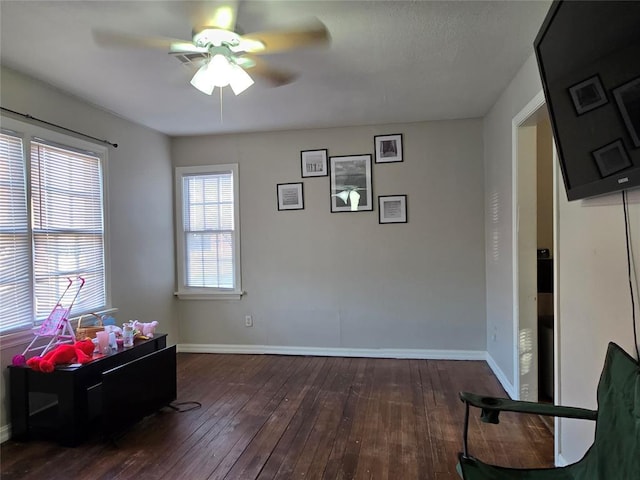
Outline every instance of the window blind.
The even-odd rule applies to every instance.
[[[0,136],[0,331],[7,332],[33,326],[31,277],[30,272],[30,248],[27,207],[26,174],[22,138],[3,132]]]
[[[185,287],[210,287],[222,289],[231,289],[235,288],[234,267],[234,237],[235,233],[234,216],[233,172],[220,172],[183,176],[183,221],[185,253]]]
[[[35,313],[37,319],[46,318],[68,285],[68,278],[82,276],[86,282],[73,306],[72,315],[103,309],[106,303],[102,171],[100,156],[67,149],[37,141],[31,141],[31,173],[33,233],[34,289],[36,302]],[[65,298],[65,307],[69,306],[70,298]]]

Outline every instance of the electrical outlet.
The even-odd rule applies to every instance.
[[[497,334],[498,330],[497,326],[494,326],[493,333],[491,337],[494,342],[497,340]]]
[[[246,315],[245,318],[245,327],[252,327],[253,325],[253,320],[251,315]]]

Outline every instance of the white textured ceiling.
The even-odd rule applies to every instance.
[[[376,124],[476,117],[483,116],[529,55],[536,34],[551,3],[547,1],[240,1],[237,20],[238,27],[247,33],[294,25],[316,16],[327,26],[332,38],[330,47],[306,49],[266,56],[270,64],[300,73],[296,82],[275,89],[258,82],[236,98],[228,87],[224,90],[221,119],[220,99],[216,91],[210,98],[189,85],[190,73],[174,58],[158,50],[117,50],[98,47],[92,39],[92,29],[99,28],[138,34],[190,39],[192,27],[188,13],[191,1],[0,1],[0,59],[3,65],[39,79],[123,117],[170,135],[199,134]]]

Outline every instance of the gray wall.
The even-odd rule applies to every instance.
[[[181,344],[216,345],[224,344],[330,348],[387,348],[485,351],[485,328],[482,151],[482,124],[479,119],[379,126],[178,138],[172,140],[172,158],[175,166],[227,163],[239,163],[243,287],[248,293],[241,301],[179,301],[180,337]],[[329,155],[372,154],[374,134],[404,133],[404,163],[373,164],[374,195],[408,194],[408,224],[378,225],[377,199],[374,212],[330,213],[329,177],[300,178],[300,150],[329,148]],[[305,210],[277,212],[276,183],[304,182]],[[254,315],[254,328],[244,327],[244,315]]]
[[[512,214],[512,120],[542,88],[539,78],[535,58],[531,55],[484,119],[484,162],[486,225],[486,270],[487,338],[491,339],[487,344],[487,352],[513,385],[514,379],[513,285],[513,275]]]
[[[583,201],[567,202],[558,166],[556,164],[559,185],[558,248],[554,256],[558,259],[557,288],[558,382],[557,403],[592,408],[596,408],[596,388],[608,342],[615,341],[630,353],[634,353],[631,320],[631,305],[627,280],[623,220],[619,194]],[[533,54],[506,89],[484,120],[487,262],[487,327],[489,332],[498,327],[497,340],[488,342],[487,350],[508,378],[513,379],[514,372],[513,357],[512,244],[511,134],[512,119],[542,89]],[[593,440],[593,422],[561,419],[557,432],[559,460],[571,462],[580,458]],[[639,249],[640,221],[640,191],[631,193],[631,227],[635,251]],[[496,212],[492,207],[497,197],[500,207]]]
[[[559,340],[560,356],[560,378],[559,399],[562,404],[597,408],[596,387],[603,364],[608,341],[616,342],[634,357],[631,303],[628,281],[623,210],[620,193],[587,200],[568,202],[562,189],[560,193],[559,218],[558,268],[559,282],[558,286],[560,334]],[[566,461],[575,461],[580,458],[593,439],[594,424],[590,422],[564,419],[560,425],[560,453]],[[629,210],[632,247],[635,252],[640,251],[640,189],[629,194]],[[640,269],[636,265],[635,277],[640,273]],[[636,307],[640,304],[636,295]]]
[[[175,300],[172,295],[174,287],[174,266],[172,182],[172,172],[169,153],[169,139],[165,136],[98,109],[46,85],[3,67],[0,76],[0,100],[3,107],[22,112],[120,144],[117,149],[109,148],[107,177],[111,263],[112,305],[120,310],[115,316],[120,322],[136,317],[142,321],[159,320],[161,331],[170,333],[170,343],[177,343]],[[6,410],[7,404],[5,384],[8,366],[13,355],[22,351],[25,345],[12,345],[3,338],[1,359],[2,387],[0,425],[5,426],[7,422]]]

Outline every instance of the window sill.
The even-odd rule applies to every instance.
[[[31,341],[34,337],[33,330],[31,328],[16,332],[5,334],[1,336],[1,345],[0,350],[3,350],[14,347],[21,346],[23,347]]]
[[[14,332],[0,335],[0,350],[4,350],[10,348],[18,346],[26,346],[34,337],[34,335],[38,328],[39,324],[37,326]],[[101,315],[115,313],[119,310],[116,308],[107,308],[94,313]],[[78,319],[82,316],[75,316],[70,319],[71,325],[75,332]]]
[[[239,300],[246,294],[245,290],[240,292],[222,292],[218,293],[208,292],[175,292],[174,294],[178,299],[183,300]]]

